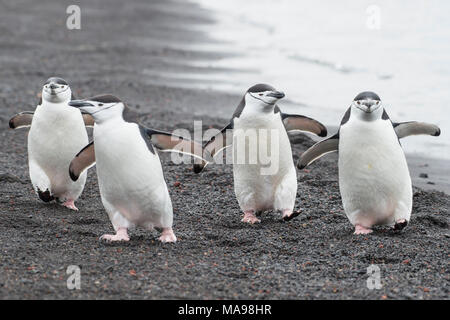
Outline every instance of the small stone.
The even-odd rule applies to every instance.
[[[106,272],[110,272],[113,271],[114,267],[114,265],[112,265],[108,266],[105,270]]]
[[[419,177],[422,178],[427,179],[428,178],[428,174],[424,173],[420,173]]]
[[[13,183],[24,183],[21,179],[14,175],[7,173],[0,173],[0,182]]]

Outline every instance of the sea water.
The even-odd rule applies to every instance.
[[[439,0],[353,1],[334,1],[330,0],[308,1],[282,0],[195,0],[216,23],[200,26],[213,42],[193,45],[194,49],[225,53],[225,58],[212,61],[196,61],[196,65],[216,68],[217,72],[196,73],[194,78],[211,81],[200,81],[204,87],[241,94],[250,86],[256,83],[268,83],[285,92],[291,103],[280,103],[283,111],[304,114],[315,118],[327,125],[337,126],[352,100],[359,92],[369,90],[379,94],[388,113],[394,122],[414,120],[430,122],[440,126],[442,133],[438,138],[426,136],[405,138],[402,143],[406,152],[441,159],[450,159],[450,18],[450,1]],[[234,69],[232,73],[221,70]]]

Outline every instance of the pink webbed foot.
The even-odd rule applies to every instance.
[[[300,210],[294,212],[293,210],[287,209],[286,210],[282,210],[282,219],[285,221],[289,221],[291,220],[300,214]]]
[[[127,228],[125,228],[121,227],[120,229],[119,227],[115,235],[107,234],[102,235],[100,238],[100,240],[105,240],[110,242],[123,241],[128,241],[130,240],[127,232]]]
[[[78,208],[75,206],[74,201],[75,200],[68,200],[66,201],[62,204],[62,205],[72,210],[78,211]]]
[[[407,225],[408,223],[409,222],[405,219],[401,219],[397,221],[396,221],[394,226],[394,230],[397,231],[403,230]]]
[[[369,228],[366,228],[360,225],[355,225],[355,229],[354,234],[358,235],[363,234],[369,234],[373,232],[374,231]]]
[[[163,243],[176,242],[177,239],[174,233],[172,228],[163,228],[161,236],[159,237],[159,241],[161,241]]]
[[[245,223],[256,224],[254,223],[259,223],[262,221],[256,217],[254,211],[245,211],[244,214],[244,216],[241,221]]]

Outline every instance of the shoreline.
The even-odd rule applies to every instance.
[[[409,153],[403,148],[404,150],[409,169],[413,187],[417,187],[427,191],[436,191],[445,193],[446,195],[450,195],[450,161],[443,159],[430,158],[420,154]],[[337,127],[329,126],[329,136],[333,134],[337,131]],[[310,136],[315,142],[322,140],[318,137]],[[410,139],[414,139],[413,135]]]
[[[413,185],[427,191],[439,191],[445,193],[446,195],[450,195],[450,179],[448,176],[450,172],[450,166],[449,161],[438,159],[428,158],[418,155],[414,155],[406,154],[407,161],[409,166]]]
[[[210,165],[199,175],[193,174],[191,165],[174,165],[167,154],[161,154],[161,162],[174,209],[174,231],[178,239],[177,244],[162,244],[157,241],[159,233],[138,229],[131,231],[129,243],[105,244],[97,239],[113,229],[101,202],[95,168],[90,169],[84,191],[77,203],[80,212],[73,212],[54,203],[44,204],[34,195],[28,175],[26,138],[27,130],[9,130],[7,122],[14,113],[34,108],[41,85],[51,74],[66,78],[79,98],[112,91],[133,109],[143,114],[142,123],[152,128],[170,131],[177,128],[193,129],[193,120],[203,120],[204,127],[222,128],[239,100],[236,95],[208,90],[184,89],[154,84],[146,78],[145,70],[169,69],[182,75],[185,61],[198,58],[198,54],[182,48],[186,42],[205,41],[202,34],[186,27],[194,24],[211,23],[204,12],[195,6],[177,1],[133,1],[133,5],[115,0],[108,3],[116,12],[102,11],[102,0],[80,1],[85,14],[82,30],[73,33],[64,29],[64,22],[53,18],[65,10],[65,5],[49,0],[22,6],[18,4],[0,12],[0,51],[3,79],[0,83],[0,191],[2,195],[0,202],[0,299],[448,299],[448,250],[450,197],[440,192],[431,192],[414,189],[414,207],[410,225],[400,233],[384,228],[376,228],[374,233],[365,237],[355,237],[343,210],[338,187],[336,155],[325,156],[308,169],[296,172],[299,183],[295,209],[301,209],[301,215],[289,222],[283,222],[277,212],[265,212],[259,225],[248,225],[241,222],[241,213],[234,194],[232,167],[225,165]],[[382,290],[367,289],[367,266],[377,264],[381,270]],[[71,265],[81,266],[81,290],[68,290],[66,269]],[[314,142],[302,135],[293,135],[291,141],[295,159]],[[217,54],[202,53],[201,58],[217,59]],[[438,181],[432,171],[426,171],[432,181]],[[122,19],[107,19],[110,13]],[[178,44],[176,49],[166,43]],[[428,168],[437,168],[430,162]]]

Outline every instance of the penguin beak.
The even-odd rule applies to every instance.
[[[58,87],[58,85],[56,83],[52,82],[51,81],[48,85],[48,87],[44,88],[44,92],[45,91],[51,95],[56,95],[56,90]]]
[[[356,106],[361,110],[365,112],[366,113],[371,113],[379,108],[380,104],[373,100],[366,100],[358,102],[357,102]]]
[[[275,99],[280,99],[286,96],[285,95],[283,92],[279,91],[274,91],[270,93],[266,96],[277,98]]]
[[[68,103],[69,105],[70,106],[78,108],[87,107],[94,107],[94,105],[86,101],[82,100],[73,100]]]

